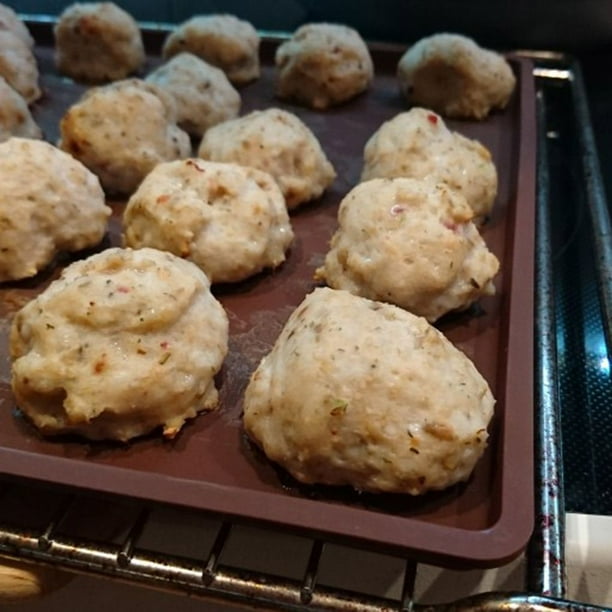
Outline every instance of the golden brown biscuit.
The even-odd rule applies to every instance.
[[[279,72],[277,90],[279,97],[293,99],[312,108],[322,110],[334,105],[341,104],[366,90],[373,78],[373,65],[368,48],[356,30],[343,25],[323,23],[315,23],[301,26],[290,39],[278,47],[275,60]]]
[[[182,53],[175,56],[146,77],[146,81],[155,85],[163,90],[174,99],[177,115],[177,122],[181,128],[200,138],[209,127],[238,116],[241,104],[240,94],[236,91],[222,71],[190,53]]]
[[[493,412],[494,400],[489,387],[470,360],[424,319],[393,306],[360,298],[346,292],[324,288],[312,292],[291,315],[270,353],[263,358],[247,387],[244,403],[244,423],[247,433],[263,450],[268,458],[282,466],[301,482],[351,486],[362,491],[404,493],[415,495],[444,488],[468,479],[487,444],[487,428]]]
[[[7,30],[12,32],[20,38],[31,48],[34,46],[34,41],[27,27],[17,15],[13,9],[3,4],[0,4],[0,30]]]
[[[176,125],[173,99],[166,97],[160,98],[155,92],[154,85],[131,79],[90,90],[75,104],[68,109],[60,123],[61,140],[59,146],[83,163],[98,176],[105,191],[112,193],[132,194],[144,178],[158,163],[189,156],[191,146],[189,136]]]
[[[185,51],[193,54],[224,71],[231,82],[235,84],[243,84],[258,78],[260,73],[259,50],[260,39],[254,27],[248,22],[227,14],[195,16],[177,27],[168,37],[164,44],[162,56],[166,59]]]
[[[122,79],[142,68],[145,60],[145,52],[139,27],[131,15],[112,2],[100,3],[76,3],[67,7],[60,16],[54,30],[55,38],[56,62],[59,72],[75,79],[96,83]]]
[[[189,159],[160,164],[148,175],[129,201],[123,217],[124,245],[136,248],[147,246],[169,251],[196,263],[207,275],[212,282],[237,282],[257,273],[266,268],[275,268],[283,262],[293,235],[282,193],[271,176],[257,169],[233,164],[211,162],[200,159]]]
[[[419,178],[430,176],[446,184],[463,195],[474,212],[477,221],[481,222],[491,211],[497,194],[498,179],[495,165],[488,149],[479,142],[448,129],[441,117],[432,111],[420,108],[414,108],[409,111],[401,113],[383,124],[369,139],[364,150],[364,164],[361,179],[404,177]]]
[[[401,89],[411,104],[427,107],[447,117],[473,118],[480,119],[485,117],[494,109],[503,109],[507,104],[516,84],[516,80],[511,68],[504,57],[494,52],[480,47],[471,39],[461,35],[442,33],[421,39],[406,51],[398,64],[398,75]]]
[[[44,434],[76,433],[91,439],[111,439],[125,441],[161,426],[166,437],[174,437],[186,421],[202,410],[215,408],[218,400],[214,379],[227,352],[228,320],[223,308],[210,292],[208,278],[195,265],[167,253],[151,249],[128,250],[114,248],[74,263],[65,269],[62,276],[16,314],[11,327],[12,386],[19,407]]]
[[[338,215],[339,227],[334,235],[323,267],[316,274],[334,288],[343,289],[364,297],[393,303],[433,322],[449,311],[465,309],[482,295],[491,295],[496,291],[492,281],[499,268],[499,261],[487,248],[472,221],[473,214],[463,197],[443,184],[427,179],[375,179],[359,184],[342,200]]]
[[[1,239],[0,258],[0,281],[13,280],[31,277],[48,265],[59,252],[80,250],[97,245],[103,238],[111,211],[105,204],[104,195],[97,177],[79,162],[50,144],[37,140],[12,138],[0,144],[0,221]]]
[[[29,104],[38,99],[41,95],[39,84],[39,74],[37,64],[30,46],[12,31],[0,29],[0,74],[25,100]]]
[[[211,128],[206,132],[198,150],[198,156],[213,161],[236,163],[257,168],[271,174],[277,182],[282,191],[289,209],[320,196],[336,177],[335,171],[313,133],[296,115],[277,108],[271,108],[264,111],[255,111],[243,117],[225,122]]]
[[[22,96],[8,84],[4,78],[0,76],[0,142],[8,139],[13,136],[38,139],[42,137],[42,133],[39,127],[35,122],[31,114],[26,102]]]

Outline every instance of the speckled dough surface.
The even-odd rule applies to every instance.
[[[356,297],[346,292],[323,288],[312,292],[292,314],[271,351],[260,363],[246,390],[244,405],[244,425],[249,436],[260,445],[268,457],[282,466],[301,482],[351,486],[363,491],[420,494],[430,490],[442,489],[468,478],[486,446],[488,425],[493,413],[494,401],[490,389],[471,361],[425,320],[393,306]]]
[[[277,108],[271,108],[263,111],[255,111],[243,117],[222,123],[208,130],[201,142],[198,153],[200,157],[214,161],[231,162],[254,167],[269,173],[274,177],[283,193],[288,208],[293,208],[302,203],[319,197],[335,178],[336,174],[314,134],[296,115]]]
[[[302,25],[290,39],[279,46],[276,53],[275,60],[278,71],[277,93],[282,98],[289,98],[316,109],[323,109],[345,102],[367,89],[373,77],[373,65],[368,48],[356,30],[343,25],[324,23]]]
[[[144,177],[159,163],[189,156],[191,146],[188,135],[174,123],[174,109],[168,106],[173,100],[166,100],[153,93],[153,85],[131,79],[90,90],[64,114],[60,124],[61,136],[60,147],[81,161],[98,176],[105,190],[112,193],[131,194],[138,186]]]
[[[232,164],[209,162],[199,159],[189,159],[159,165],[149,174],[129,201],[123,217],[124,244],[135,248],[148,246],[165,250],[192,261],[205,271],[212,282],[233,282],[242,280],[266,268],[274,268],[282,263],[293,236],[283,196],[273,178],[268,174],[253,168]]]
[[[254,27],[248,22],[226,13],[216,15],[197,15],[181,24],[168,37],[163,46],[163,57],[168,58],[185,51],[189,52],[224,71],[231,82],[235,84],[243,84],[258,78],[260,74],[259,47],[260,39]]]
[[[41,97],[41,91],[39,87],[39,74],[37,64],[31,48],[24,40],[12,31],[0,29],[0,74],[29,104]]]
[[[429,108],[449,117],[483,119],[494,109],[504,109],[516,85],[516,79],[510,66],[503,56],[479,46],[472,39],[456,34],[441,33],[422,39],[409,48],[399,61],[398,74],[401,89],[410,103]]]
[[[465,198],[479,221],[491,212],[497,193],[498,180],[496,167],[487,148],[480,143],[448,129],[441,117],[435,113],[422,108],[414,108],[409,111],[401,113],[383,124],[369,139],[364,150],[364,164],[361,179],[404,177],[421,178],[431,176],[461,193]]]
[[[42,141],[16,138],[0,143],[0,227],[2,239],[0,251],[0,281],[13,280],[31,277],[50,263],[57,253],[63,251],[76,251],[97,245],[103,237],[111,211],[105,204],[104,195],[96,176],[69,155]]]
[[[13,9],[3,4],[0,4],[0,30],[7,30],[12,32],[20,38],[32,49],[34,46],[34,41],[26,25],[19,18]]]
[[[124,78],[141,68],[145,61],[145,53],[141,35],[138,25],[130,15],[114,3],[104,2],[102,3],[76,3],[67,7],[60,16],[54,30],[56,46],[56,64],[60,72],[75,79],[91,82],[105,82]]]
[[[146,77],[146,81],[154,84],[163,89],[174,98],[176,104],[177,120],[179,127],[200,138],[209,127],[238,116],[241,104],[240,94],[236,91],[222,71],[189,53],[181,53],[157,69]]]
[[[334,235],[323,267],[316,274],[334,288],[347,290],[357,295],[393,303],[432,321],[451,311],[466,308],[481,296],[496,292],[492,280],[499,268],[499,261],[487,248],[471,219],[472,212],[461,195],[430,179],[374,179],[358,185],[343,199],[338,212],[339,227]]]
[[[37,139],[42,137],[42,133],[39,127],[33,119],[26,102],[23,97],[8,84],[5,79],[0,76],[0,142],[7,140],[12,136]]]
[[[154,249],[127,250],[109,249],[87,259],[76,262],[65,269],[62,276],[16,314],[11,329],[12,385],[19,407],[44,434],[75,433],[93,439],[114,439],[123,441],[148,433],[160,425],[166,437],[174,437],[187,419],[195,417],[199,411],[213,408],[218,404],[214,376],[220,368],[227,351],[228,321],[224,310],[210,292],[208,279],[194,264]]]

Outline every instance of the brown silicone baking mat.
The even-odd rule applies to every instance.
[[[273,106],[285,108],[299,115],[317,135],[339,176],[323,197],[291,214],[296,238],[284,266],[233,286],[215,287],[215,293],[228,312],[231,324],[230,351],[218,379],[221,407],[190,422],[174,441],[163,441],[158,433],[125,445],[87,442],[75,439],[43,439],[19,413],[11,392],[7,338],[12,314],[56,277],[69,258],[62,258],[34,279],[0,286],[0,473],[196,508],[250,520],[263,521],[325,537],[349,540],[437,563],[483,566],[499,564],[520,552],[528,540],[533,521],[532,382],[535,132],[534,93],[530,64],[511,56],[518,86],[508,108],[481,122],[449,121],[449,126],[484,143],[491,150],[499,172],[499,193],[492,216],[484,228],[484,238],[503,264],[496,282],[497,296],[484,299],[467,313],[447,317],[438,327],[474,361],[490,384],[497,401],[488,450],[467,483],[420,497],[361,494],[343,488],[299,486],[249,443],[241,428],[241,401],[250,374],[273,343],[291,311],[315,285],[312,272],[321,263],[335,225],[337,207],[344,194],[359,181],[363,145],[381,123],[407,108],[396,83],[395,67],[402,49],[381,45],[372,47],[377,76],[369,92],[344,105],[322,113],[279,101],[274,94],[275,71],[271,61],[274,42],[270,40],[261,51],[264,63],[262,78],[242,88],[243,112]],[[57,141],[59,118],[84,89],[54,72],[50,30],[40,26],[34,30],[44,96],[33,109],[50,142]],[[114,214],[104,247],[119,244],[122,203],[113,201]],[[159,62],[160,32],[147,34],[150,50],[149,68]]]

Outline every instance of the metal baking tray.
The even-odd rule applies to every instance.
[[[449,126],[484,143],[492,151],[499,173],[499,194],[492,215],[483,232],[486,241],[502,262],[496,296],[484,299],[467,313],[447,317],[438,327],[473,360],[490,384],[497,401],[489,447],[468,483],[421,497],[361,494],[342,488],[301,486],[272,464],[246,439],[241,426],[241,397],[251,372],[272,344],[292,310],[313,287],[313,270],[321,263],[335,225],[337,207],[344,194],[358,182],[364,143],[380,124],[406,108],[396,82],[395,67],[403,49],[386,45],[372,46],[377,76],[370,91],[345,105],[325,112],[316,112],[279,101],[274,95],[275,72],[271,60],[275,41],[266,41],[262,50],[264,65],[261,80],[242,88],[243,112],[277,105],[296,113],[311,127],[337,170],[338,178],[323,197],[291,214],[296,238],[286,263],[278,270],[235,285],[214,288],[230,317],[230,351],[218,380],[221,403],[218,411],[197,417],[171,442],[156,434],[123,445],[43,438],[20,416],[10,389],[10,363],[6,346],[11,314],[55,278],[70,258],[59,258],[56,264],[33,279],[0,286],[0,473],[205,510],[226,516],[280,525],[302,533],[355,542],[442,565],[495,566],[521,553],[533,528],[533,283],[535,172],[535,95],[530,61],[517,57],[510,57],[519,84],[508,108],[481,122],[449,121]],[[55,73],[50,29],[43,24],[34,29],[44,97],[33,109],[50,142],[57,140],[59,117],[84,89]],[[100,248],[119,243],[122,202],[112,201],[114,214],[107,239]],[[149,68],[157,64],[162,32],[150,31],[145,38],[150,50]]]

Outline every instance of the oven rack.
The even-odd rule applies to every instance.
[[[356,589],[333,588],[322,585],[319,574],[330,544],[325,541],[291,537],[298,541],[304,567],[293,577],[242,567],[240,562],[226,563],[228,544],[243,527],[240,522],[201,512],[159,506],[138,500],[93,494],[89,492],[4,476],[0,477],[0,557],[28,561],[73,572],[109,578],[198,597],[211,602],[221,602],[286,610],[459,610],[598,610],[602,608],[565,599],[564,516],[564,486],[561,449],[561,429],[556,289],[560,281],[555,262],[555,210],[559,208],[554,187],[563,169],[551,162],[551,154],[559,155],[559,146],[578,146],[579,154],[572,157],[571,175],[585,208],[596,266],[599,301],[608,354],[610,350],[612,301],[612,246],[608,211],[580,65],[572,58],[561,53],[519,52],[534,59],[538,112],[538,147],[535,347],[536,465],[536,525],[526,556],[525,589],[519,592],[484,592],[472,597],[434,605],[420,604],[413,595],[419,564],[410,559],[390,558],[402,575],[396,598],[384,598]],[[189,555],[157,549],[146,541],[147,528],[159,512],[169,512],[178,523],[204,523],[209,527],[200,543],[190,537]],[[570,121],[559,120],[558,104],[570,105],[564,112]],[[258,527],[262,532],[281,533],[276,527]]]

